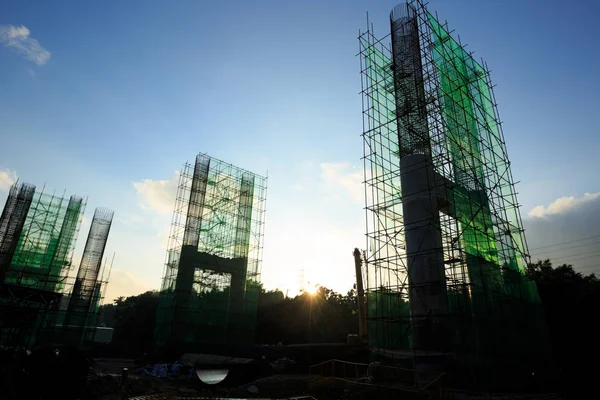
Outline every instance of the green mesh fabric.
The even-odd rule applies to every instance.
[[[401,349],[410,347],[410,327],[408,303],[404,299],[406,292],[401,289],[401,282],[406,272],[399,270],[396,260],[386,260],[384,255],[392,253],[393,249],[404,245],[404,235],[397,225],[402,218],[402,211],[400,185],[400,158],[398,128],[395,111],[394,82],[390,68],[391,60],[374,45],[363,39],[360,44],[364,49],[365,72],[370,86],[367,93],[370,106],[367,111],[370,123],[369,130],[365,133],[364,138],[370,151],[378,155],[368,167],[374,183],[370,188],[379,201],[379,205],[372,205],[374,235],[369,235],[370,247],[380,249],[375,256],[381,261],[367,263],[367,300],[368,340],[370,345],[393,349]],[[381,232],[393,232],[393,237],[384,237]]]
[[[7,282],[54,291],[60,291],[66,270],[70,267],[72,254],[75,243],[76,235],[83,210],[83,204],[81,198],[72,197],[69,201],[60,197],[41,193],[36,193],[25,222],[7,277]]]
[[[378,291],[372,291],[367,294],[368,339],[369,345],[376,347],[381,347],[389,349],[406,349],[410,347],[410,330],[409,307],[408,302],[404,301],[398,293],[382,290]]]
[[[16,318],[7,317],[5,321],[8,326],[13,323],[14,327],[7,326],[0,328],[0,343],[7,345],[22,346],[28,348],[53,342],[63,342],[60,336],[51,335],[56,325],[62,323],[62,313],[56,308],[60,294],[68,295],[70,287],[65,282],[71,266],[73,252],[85,204],[82,198],[73,195],[69,199],[36,191],[28,212],[6,275],[6,283],[26,287],[32,298],[28,297],[9,307],[17,314]],[[0,300],[11,302],[10,296]],[[41,303],[38,296],[45,297]]]
[[[426,110],[431,147],[431,159],[435,172],[435,191],[439,208],[448,305],[444,320],[456,353],[502,356],[508,354],[547,354],[548,342],[536,285],[524,276],[528,255],[508,158],[494,101],[492,88],[487,70],[471,56],[425,8],[421,2],[410,2],[419,25],[419,45],[422,61],[422,75],[425,95],[413,109]],[[367,227],[367,308],[370,345],[389,348],[408,348],[411,344],[410,308],[405,247],[400,184],[400,158],[407,155],[400,152],[398,144],[411,135],[410,128],[398,123],[395,99],[411,97],[396,93],[405,87],[396,83],[388,37],[380,41],[368,31],[359,37],[362,75]],[[397,79],[412,79],[405,74]]]
[[[261,290],[259,280],[265,198],[266,179],[262,177],[205,155],[199,154],[194,165],[185,164],[181,174],[167,256],[166,267],[159,299],[155,332],[157,355],[172,354],[179,351],[197,351],[213,346],[247,346],[254,343],[258,297]]]

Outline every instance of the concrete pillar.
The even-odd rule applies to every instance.
[[[401,187],[406,245],[408,278],[410,290],[409,295],[412,325],[412,341],[415,349],[442,350],[446,341],[443,337],[443,318],[447,312],[447,302],[441,231],[435,184],[435,175],[432,164],[424,154],[413,154],[401,158]]]

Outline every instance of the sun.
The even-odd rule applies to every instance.
[[[313,295],[317,293],[318,288],[315,284],[315,286],[309,286],[306,288],[306,292],[311,295]]]

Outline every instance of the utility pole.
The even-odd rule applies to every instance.
[[[366,306],[364,292],[362,273],[362,264],[363,264],[360,250],[357,248],[355,248],[353,254],[355,263],[356,283],[357,291],[358,313],[359,339],[360,337],[361,342],[365,340],[367,333]]]

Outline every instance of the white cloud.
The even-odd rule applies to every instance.
[[[343,163],[320,163],[321,177],[329,187],[336,187],[344,189],[353,202],[361,204],[364,202],[363,172],[359,169],[351,167],[349,164]]]
[[[165,250],[169,249],[169,242],[170,238],[171,228],[170,226],[165,226],[163,230],[157,234],[158,240],[160,244],[161,250]]]
[[[17,180],[17,175],[15,171],[11,171],[10,169],[5,169],[7,170],[0,171],[0,191],[8,191],[8,190],[12,184],[14,184]]]
[[[152,210],[161,213],[172,213],[174,208],[175,200],[179,178],[179,173],[176,172],[172,178],[168,180],[158,180],[146,179],[140,182],[134,182],[133,185],[142,201],[141,205],[142,208]]]
[[[11,47],[13,48],[27,59],[38,65],[43,65],[50,59],[51,53],[41,46],[39,42],[30,36],[30,32],[28,28],[22,25],[21,26],[7,25],[0,25],[0,41],[7,47]]]
[[[293,167],[293,177],[275,185],[278,189],[268,193],[273,202],[268,211],[264,243],[265,247],[262,279],[267,288],[277,287],[290,290],[290,295],[295,294],[299,286],[298,271],[304,267],[306,279],[344,293],[351,288],[354,281],[354,271],[352,267],[352,251],[355,246],[362,247],[364,243],[364,213],[362,209],[364,200],[363,177],[362,168],[353,167],[351,163],[303,161]],[[145,179],[133,183],[143,209],[154,213],[142,215],[147,222],[160,220],[162,224],[154,223],[147,231],[155,232],[155,241],[136,244],[128,238],[129,248],[140,248],[147,259],[145,270],[132,266],[140,261],[128,255],[118,257],[122,265],[127,265],[127,271],[136,277],[141,276],[148,282],[160,281],[164,258],[164,250],[168,241],[169,223],[163,223],[173,212],[179,178],[179,174],[175,174],[168,180]],[[288,255],[297,253],[299,249],[309,251],[312,256],[308,259],[301,257],[292,261]],[[152,248],[152,255],[148,254],[147,248]]]
[[[120,216],[116,217],[116,220],[120,223],[124,225],[137,225],[141,224],[145,221],[143,217],[139,215],[130,213],[124,213]]]
[[[588,203],[600,199],[600,192],[598,193],[585,193],[583,197],[579,198],[575,198],[574,196],[562,197],[557,199],[546,207],[539,205],[529,211],[528,216],[532,218],[542,218],[554,215],[563,214],[577,209],[586,203]]]
[[[529,211],[528,216],[534,218],[540,218],[544,216],[545,211],[545,207],[542,205],[538,205],[531,210]]]
[[[565,197],[551,203],[548,207],[540,206],[536,207],[530,211],[529,217],[523,220],[529,250],[533,260],[550,258],[556,266],[565,263],[573,264],[576,269],[584,273],[600,273],[600,265],[597,261],[600,229],[600,194],[588,194],[579,198]]]

